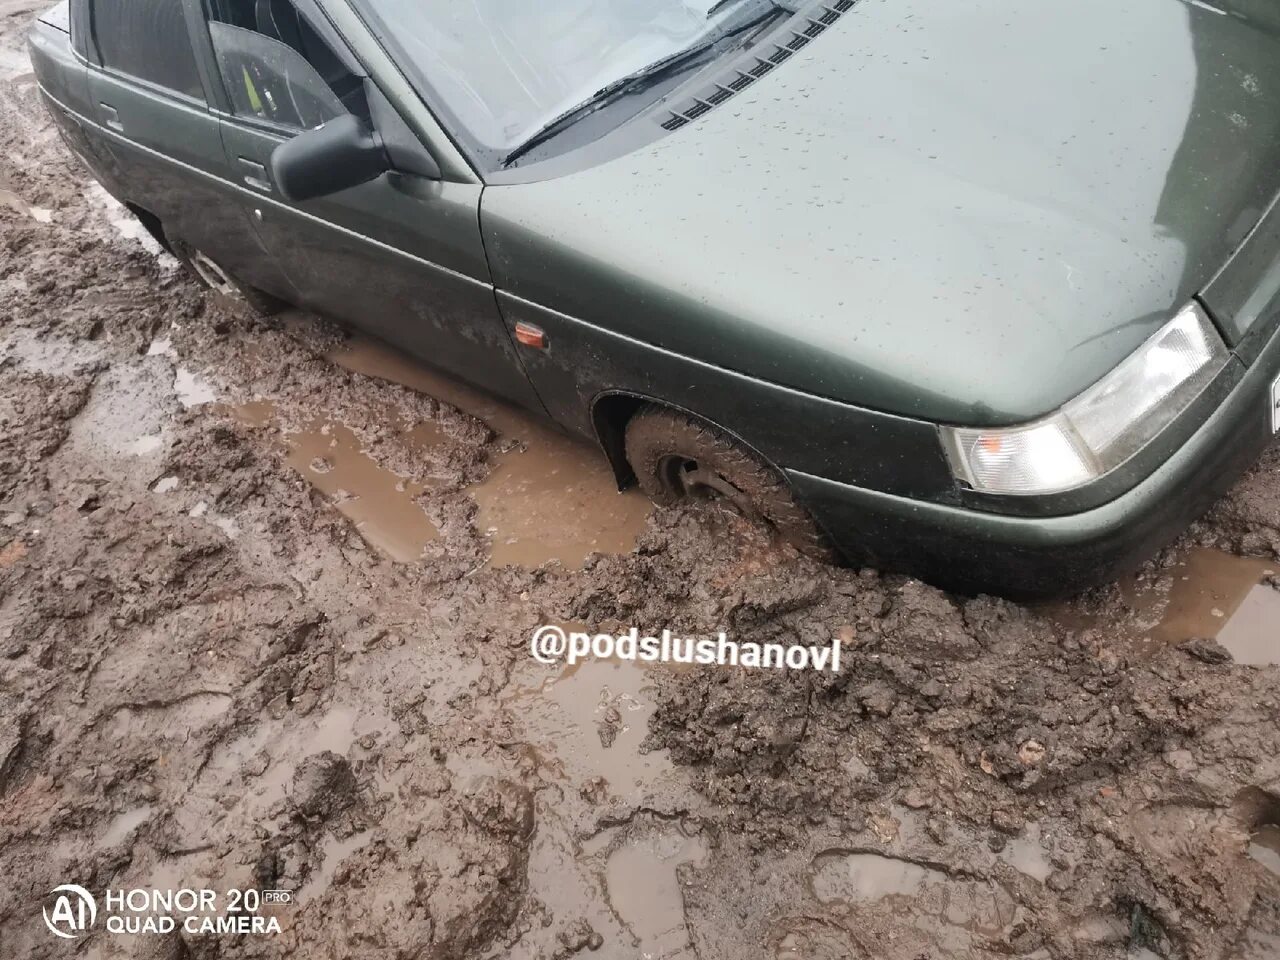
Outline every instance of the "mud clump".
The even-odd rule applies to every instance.
[[[307,819],[325,819],[355,803],[356,783],[354,775],[346,759],[329,750],[307,757],[298,767],[294,775],[291,801],[298,814]]]
[[[1274,879],[1240,868],[1241,839],[1226,824],[1227,784],[1268,777],[1280,734],[1274,722],[1255,726],[1250,689],[1276,707],[1275,677],[1246,677],[1172,647],[1146,665],[1125,664],[1103,645],[1071,643],[1015,606],[987,599],[954,602],[918,584],[860,581],[870,596],[850,597],[847,574],[814,572],[830,586],[810,592],[811,604],[788,611],[797,635],[821,639],[839,622],[859,622],[858,638],[841,683],[821,685],[767,673],[707,673],[664,677],[650,740],[694,768],[695,784],[728,814],[722,826],[742,834],[742,847],[768,863],[778,843],[789,846],[823,835],[860,838],[853,848],[896,853],[918,863],[946,865],[948,894],[955,905],[960,875],[1003,885],[1024,870],[1038,878],[996,913],[1012,917],[1019,909],[1054,915],[1063,927],[1114,925],[1137,903],[1188,956],[1212,956],[1224,924],[1239,933],[1249,923],[1254,904],[1276,894]],[[871,956],[911,956],[901,928],[879,916],[869,927],[866,904],[849,908],[847,951],[875,941]],[[1182,746],[1243,737],[1251,764]],[[1012,921],[993,927],[991,949],[1019,950],[1025,936]],[[1067,952],[1069,938],[1049,926],[1033,944]],[[960,933],[943,925],[931,947],[951,956]],[[814,938],[792,929],[777,941],[782,952]],[[1038,837],[1057,836],[1053,850],[1022,839],[1032,824]]]
[[[532,797],[527,789],[508,780],[496,780],[491,777],[482,777],[470,786],[465,805],[465,809],[471,822],[486,833],[527,841],[533,830],[534,818]]]
[[[86,402],[94,379],[90,373],[62,376],[20,372],[11,357],[0,360],[0,376],[9,384],[0,403],[0,500],[9,501],[37,476],[36,465],[57,451],[68,435],[71,420]]]
[[[1222,664],[1231,662],[1233,658],[1228,650],[1215,640],[1211,638],[1193,638],[1182,644],[1182,649],[1195,658],[1207,664]]]
[[[457,960],[478,955],[506,930],[520,910],[527,883],[528,846],[534,820],[529,793],[511,782],[482,780],[460,795],[450,789],[436,794],[412,821],[377,826],[371,842],[345,861],[329,891],[307,908],[286,948],[313,956],[338,958],[358,951],[380,951],[392,956],[423,955]],[[372,915],[372,922],[352,924],[352,917]]]
[[[1238,554],[1260,556],[1272,559],[1280,558],[1280,487],[1276,480],[1280,475],[1280,449],[1274,444],[1264,452],[1259,461],[1207,515],[1193,527],[1191,536],[1198,541]]]

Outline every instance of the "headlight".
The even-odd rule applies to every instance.
[[[1190,304],[1105,377],[1054,414],[1036,422],[1009,428],[942,428],[942,439],[955,475],[979,491],[1026,496],[1064,491],[1089,483],[1123,463],[1176,418],[1225,366],[1230,354],[1198,303]]]

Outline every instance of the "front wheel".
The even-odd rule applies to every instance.
[[[187,270],[201,285],[231,299],[244,303],[260,316],[271,316],[278,313],[287,306],[285,302],[259,289],[241,281],[206,254],[187,242],[168,237],[171,251]]]
[[[671,409],[652,406],[643,409],[629,421],[624,438],[627,458],[642,490],[657,503],[667,506],[686,499],[719,501],[745,516],[774,528],[780,536],[803,554],[828,562],[835,562],[839,556],[830,541],[805,508],[798,503],[781,475],[756,456],[719,430]]]

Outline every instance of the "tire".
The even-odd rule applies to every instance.
[[[680,412],[656,406],[643,407],[628,423],[625,435],[626,456],[642,490],[656,503],[667,506],[689,498],[721,501],[745,516],[772,528],[787,542],[804,555],[830,563],[838,562],[839,553],[806,509],[797,502],[781,474],[719,430]]]
[[[231,299],[245,304],[255,313],[262,316],[273,316],[288,306],[285,302],[259,289],[241,281],[211,258],[187,242],[168,237],[170,250],[191,276],[204,287]]]

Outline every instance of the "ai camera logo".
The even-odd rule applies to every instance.
[[[67,939],[76,939],[88,931],[96,921],[97,905],[93,896],[82,886],[75,884],[63,884],[53,889],[49,895],[54,898],[51,909],[47,903],[43,909],[44,920],[49,930],[57,936]]]

